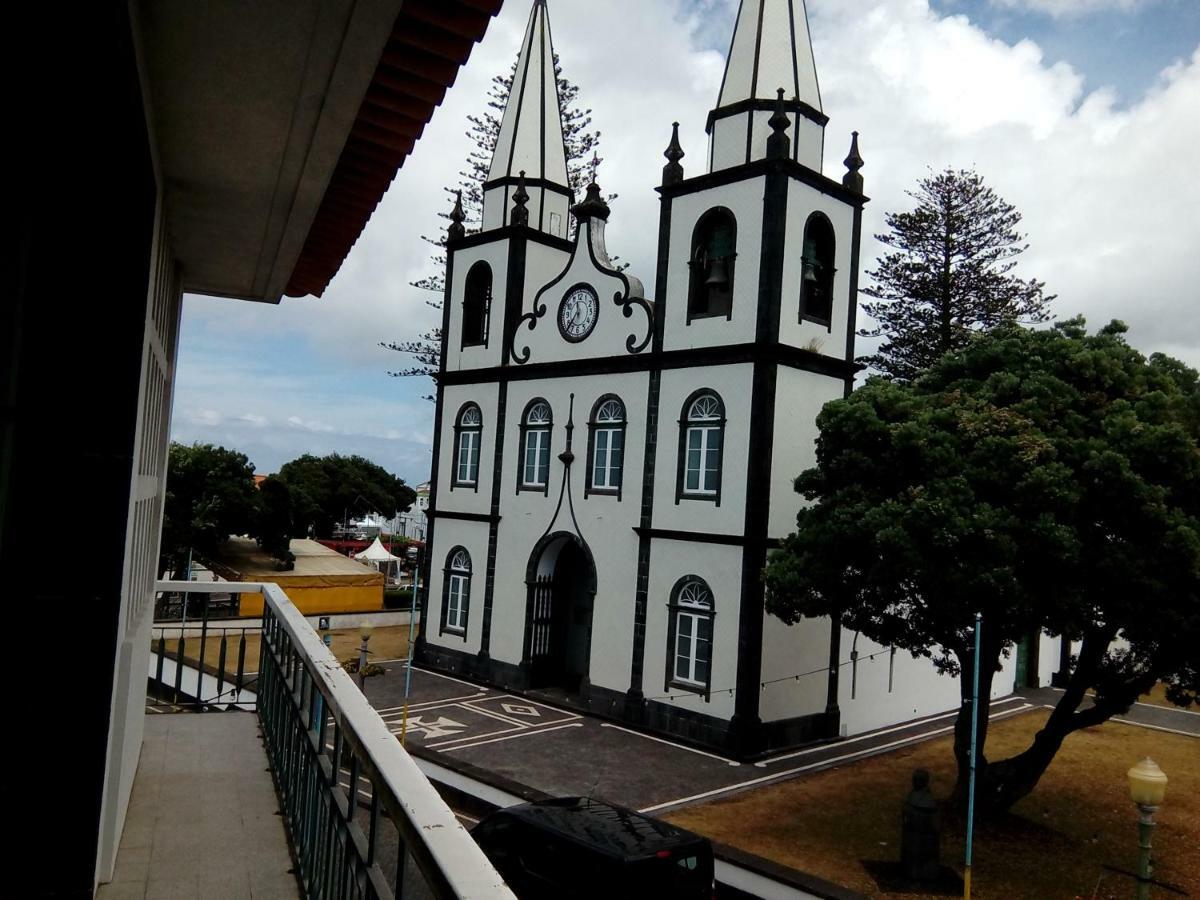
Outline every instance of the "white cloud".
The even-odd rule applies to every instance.
[[[1057,18],[1076,17],[1102,11],[1113,10],[1128,12],[1150,5],[1158,0],[991,0],[993,5],[1012,9],[1024,9],[1047,14]]]
[[[1162,349],[1200,366],[1200,316],[1195,315],[1200,275],[1195,222],[1200,186],[1192,165],[1200,138],[1200,53],[1182,61],[1163,60],[1159,84],[1127,108],[1117,105],[1111,90],[1086,91],[1081,74],[1065,63],[1048,64],[1032,40],[1010,45],[992,38],[962,15],[939,16],[925,0],[808,0],[826,114],[826,174],[839,179],[851,129],[861,131],[869,196],[864,234],[881,231],[885,212],[909,207],[905,193],[931,167],[975,165],[993,187],[1022,211],[1031,246],[1020,272],[1046,280],[1060,318],[1084,312],[1095,326],[1115,316],[1132,325],[1131,340],[1146,352]],[[435,324],[435,314],[407,282],[427,272],[430,247],[418,237],[433,230],[468,149],[465,117],[482,109],[489,78],[511,65],[528,12],[528,2],[510,0],[490,27],[324,298],[285,301],[278,307],[189,297],[183,338],[218,346],[223,336],[268,335],[294,343],[294,356],[318,353],[320,365],[352,372],[339,385],[191,356],[182,371],[179,391],[198,412],[182,417],[192,435],[231,424],[245,409],[247,384],[271,426],[245,420],[233,437],[261,442],[263,459],[287,458],[341,441],[342,452],[382,453],[410,481],[427,478],[433,406],[419,399],[427,386],[386,378],[384,371],[405,364],[399,355],[376,347],[379,340],[412,338]],[[605,5],[558,2],[551,6],[555,40],[567,75],[578,84],[602,137],[602,186],[618,193],[609,227],[609,246],[649,288],[654,284],[660,174],[671,121],[680,120],[687,176],[704,171],[706,113],[717,97],[736,0],[611,0]],[[1085,11],[1102,0],[1020,0],[1052,12]],[[865,238],[862,268],[871,268],[879,245]]]

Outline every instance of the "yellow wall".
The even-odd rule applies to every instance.
[[[302,614],[375,611],[383,609],[383,584],[333,586],[326,584],[305,586],[301,584],[293,585],[280,579],[279,585]],[[264,603],[262,593],[248,593],[241,596],[240,615],[244,617],[261,617]]]

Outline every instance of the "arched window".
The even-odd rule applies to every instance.
[[[680,423],[680,436],[676,503],[681,499],[712,500],[719,505],[720,498],[723,439],[726,419],[722,401],[715,392],[705,389],[695,393],[685,402]]]
[[[736,219],[727,208],[715,208],[705,213],[699,220],[693,232],[691,248],[687,322],[696,318],[720,316],[731,318],[736,256]]]
[[[802,258],[802,273],[799,310],[800,319],[831,326],[835,267],[835,238],[832,225],[825,215],[818,212],[810,216],[805,227]]]
[[[520,451],[517,490],[533,490],[548,493],[549,481],[550,446],[552,423],[551,409],[544,399],[535,399],[527,405],[521,421]]]
[[[467,403],[460,409],[455,425],[455,451],[454,474],[450,489],[457,487],[469,487],[478,490],[479,463],[482,426],[482,413],[475,403]]]
[[[462,547],[454,547],[448,555],[444,571],[440,633],[449,632],[465,635],[468,619],[472,570],[471,561],[468,551]]]
[[[616,494],[619,499],[622,484],[626,414],[624,406],[620,399],[613,395],[605,395],[600,398],[593,407],[589,423],[588,475],[585,493],[601,493]]]
[[[465,283],[463,305],[462,346],[486,346],[488,341],[488,326],[492,296],[492,270],[486,262],[475,262],[468,272]]]
[[[668,607],[669,612],[666,689],[681,688],[702,693],[707,700],[711,685],[712,657],[715,611],[712,593],[707,583],[697,576],[688,575],[678,581],[673,589]]]

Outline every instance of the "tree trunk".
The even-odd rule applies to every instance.
[[[959,678],[960,692],[960,706],[954,728],[954,752],[957,770],[957,776],[952,799],[965,810],[967,804],[971,762],[974,652],[973,648],[957,651],[961,667]],[[976,769],[977,789],[988,765],[984,751],[988,732],[991,689],[999,652],[986,638],[982,642],[979,679],[979,704],[976,737]]]

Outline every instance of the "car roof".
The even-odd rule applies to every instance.
[[[564,797],[532,802],[502,809],[499,814],[520,820],[534,827],[554,832],[612,856],[623,858],[651,856],[659,851],[678,848],[684,845],[704,841],[700,836],[662,821],[645,816],[635,811],[584,797]]]

